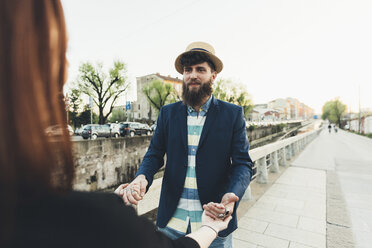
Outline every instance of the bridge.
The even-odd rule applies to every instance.
[[[239,227],[234,233],[234,247],[241,248],[260,248],[264,247],[268,248],[351,247],[366,248],[372,246],[372,139],[340,130],[336,133],[315,126],[312,130],[304,130],[302,134],[251,150],[250,154],[255,163],[254,169],[255,173],[254,180],[241,201],[238,213]],[[162,179],[155,179],[150,191],[139,205],[137,210],[139,214],[149,213],[157,207]]]

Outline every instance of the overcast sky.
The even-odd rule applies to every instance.
[[[224,68],[218,77],[230,79],[245,85],[252,97],[255,104],[264,103],[277,98],[294,97],[315,109],[319,114],[324,103],[329,100],[338,97],[354,111],[358,111],[358,86],[360,85],[362,108],[372,108],[372,1],[368,0],[211,0],[186,1],[182,0],[142,0],[130,1],[108,0],[62,0],[65,12],[69,37],[68,59],[70,63],[68,85],[76,78],[79,65],[86,61],[100,61],[107,67],[112,66],[114,60],[119,59],[127,63],[129,79],[133,83],[132,92],[129,97],[134,99],[135,77],[141,76],[157,72],[175,77],[181,77],[174,68],[174,60],[192,41],[205,41],[213,45],[217,56],[224,62]]]

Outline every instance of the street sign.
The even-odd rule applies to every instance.
[[[131,105],[130,101],[127,101],[126,104],[126,108],[124,109],[129,110],[131,109]]]

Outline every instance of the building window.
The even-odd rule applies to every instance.
[[[138,104],[138,110],[140,110],[140,104]]]

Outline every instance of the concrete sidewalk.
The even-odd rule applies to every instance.
[[[321,248],[326,247],[326,172],[321,170],[295,167],[288,167],[280,177],[264,194],[245,214],[239,221],[239,228],[234,233],[234,248],[256,248],[260,247],[271,248],[302,248],[317,247]]]

